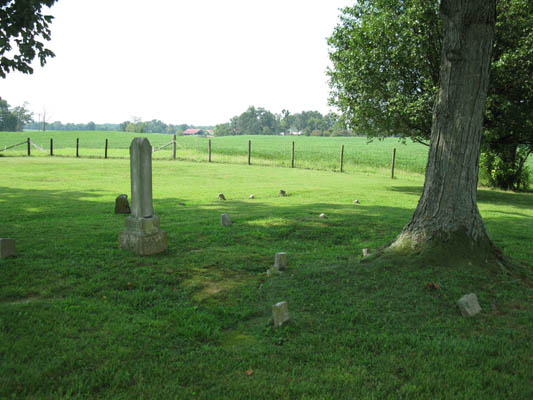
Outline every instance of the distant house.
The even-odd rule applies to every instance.
[[[205,132],[201,129],[195,129],[189,128],[191,129],[185,129],[187,130],[183,131],[182,135],[185,136],[199,135],[203,135],[204,133]]]

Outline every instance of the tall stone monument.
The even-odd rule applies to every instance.
[[[167,236],[166,232],[160,230],[160,222],[158,217],[154,215],[152,201],[152,146],[147,138],[134,138],[130,146],[131,195],[131,215],[126,218],[126,229],[118,234],[119,247],[125,249],[132,251],[139,255],[150,255],[159,253],[165,250],[168,246]]]

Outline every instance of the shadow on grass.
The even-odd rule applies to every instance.
[[[477,198],[479,203],[488,203],[507,206],[512,205],[520,208],[533,209],[533,195],[530,193],[519,193],[498,191],[487,189],[478,189]],[[390,188],[390,190],[401,193],[418,196],[419,198],[422,194],[423,187],[419,186],[402,186],[400,187],[396,186]]]
[[[264,204],[260,199],[216,201],[188,206],[189,199],[179,198],[154,199],[155,214],[161,218],[161,228],[168,233],[170,245],[168,251],[158,257],[183,268],[211,265],[224,266],[230,269],[252,272],[264,271],[270,265],[274,252],[290,251],[305,259],[306,254],[312,254],[312,258],[334,256],[359,255],[363,247],[378,247],[392,241],[412,216],[412,210],[397,207],[326,203],[295,204],[293,199],[279,198]],[[130,259],[134,257],[117,247],[117,233],[124,229],[124,215],[115,215],[113,202],[95,201],[106,192],[90,191],[25,190],[1,187],[0,212],[4,217],[4,223],[0,228],[0,236],[11,236],[19,238],[20,248],[29,254],[43,254],[43,242],[56,249],[58,255],[70,253],[71,257],[91,252],[93,258],[105,265],[107,257]],[[530,222],[525,214],[500,211],[507,217],[485,219],[498,242],[498,232],[506,232],[510,225],[520,230],[522,237],[531,236]],[[496,192],[480,191],[480,196],[484,202],[512,204],[524,208],[531,196]],[[392,190],[419,196],[421,187],[393,187]],[[233,222],[231,227],[220,226],[221,213],[228,213]],[[327,218],[319,218],[320,213],[325,213]]]

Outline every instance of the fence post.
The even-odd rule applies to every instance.
[[[342,174],[343,170],[343,159],[344,149],[344,145],[341,146],[340,159],[340,171]]]
[[[173,135],[172,153],[172,159],[175,160],[176,158],[176,134]]]
[[[291,168],[294,168],[295,149],[295,143],[293,140],[292,145],[291,162]]]
[[[394,179],[394,172],[395,164],[396,148],[393,148],[392,156],[392,160],[391,175],[391,179]]]
[[[105,146],[105,159],[109,158],[108,157],[108,140],[106,137]]]
[[[76,156],[78,159],[79,155],[79,138],[77,138],[76,141]]]
[[[251,140],[249,140],[248,143],[248,165],[251,165]]]
[[[208,142],[208,161],[210,164],[211,160],[211,149],[212,151],[211,143],[211,139],[209,139]]]
[[[31,150],[30,139],[28,136],[27,141],[27,156],[30,156],[31,154]]]
[[[50,138],[50,156],[51,156],[55,155],[53,153],[53,138]]]

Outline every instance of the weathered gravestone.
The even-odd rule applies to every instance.
[[[16,243],[15,239],[11,238],[0,238],[0,258],[5,258],[13,256],[17,255],[16,254]]]
[[[461,312],[464,317],[471,317],[481,312],[481,308],[478,302],[477,296],[473,293],[465,295],[460,298],[457,303]]]
[[[115,214],[129,214],[132,212],[131,211],[128,200],[128,196],[125,194],[121,194],[116,198],[115,203]]]
[[[285,252],[280,252],[275,254],[275,262],[274,267],[276,271],[280,271],[286,269],[287,267],[287,253]]]
[[[221,214],[221,225],[224,226],[231,226],[232,224],[231,220],[228,214],[224,213],[225,214]]]
[[[167,236],[166,232],[160,230],[160,222],[158,217],[153,213],[152,194],[152,148],[147,138],[134,138],[130,146],[131,197],[131,215],[126,218],[126,229],[118,234],[119,248],[121,248],[129,250],[139,255],[148,255],[160,253],[168,247]]]
[[[284,302],[279,302],[272,306],[272,310],[273,322],[274,326],[277,327],[281,326],[288,321],[289,321],[290,317],[289,319],[288,305],[286,301],[282,301]]]

